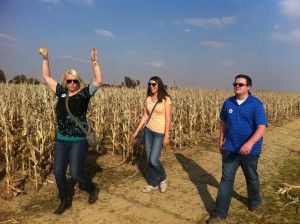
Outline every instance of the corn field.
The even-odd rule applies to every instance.
[[[57,98],[46,85],[12,84],[0,84],[0,180],[5,180],[5,197],[9,198],[21,192],[26,181],[33,181],[36,189],[40,188],[44,182],[47,182],[47,177],[53,170],[53,151],[56,134],[56,125],[55,106]],[[97,151],[105,150],[116,156],[121,156],[124,161],[131,161],[135,156],[136,151],[141,147],[130,139],[144,112],[144,102],[146,95],[146,88],[131,89],[125,88],[101,88],[92,99],[89,108],[88,117],[102,142]],[[225,90],[211,90],[184,88],[167,89],[172,99],[171,147],[178,149],[199,144],[199,136],[212,133],[219,129],[219,117],[221,106],[226,98],[233,95],[233,91]],[[300,115],[300,93],[285,93],[266,91],[257,91],[252,93],[262,100],[265,106],[269,123],[274,124]]]

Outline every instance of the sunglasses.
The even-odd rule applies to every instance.
[[[154,87],[158,84],[156,83],[148,83],[149,88],[150,86]]]
[[[76,79],[72,80],[73,79],[67,79],[66,82],[67,84],[71,84],[73,81],[74,84],[78,84],[80,82]]]
[[[239,83],[233,83],[233,86],[236,87],[236,86],[240,87],[247,86],[247,84]]]

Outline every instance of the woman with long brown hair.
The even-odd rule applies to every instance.
[[[161,153],[163,147],[166,147],[169,143],[169,135],[171,123],[171,99],[165,88],[165,87],[161,79],[157,75],[150,78],[148,85],[147,94],[145,102],[146,105],[145,112],[138,126],[131,139],[134,140],[148,119],[151,112],[154,107],[154,110],[145,128],[145,147],[147,155],[148,173],[148,185],[144,187],[143,192],[146,193],[150,192],[154,190],[160,190],[160,192],[165,192],[167,188],[166,172],[160,160]]]

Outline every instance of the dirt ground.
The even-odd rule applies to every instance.
[[[93,181],[97,182],[101,188],[98,201],[92,205],[87,204],[87,193],[77,189],[73,201],[73,206],[63,214],[58,216],[52,213],[59,203],[56,186],[53,175],[48,178],[49,183],[45,185],[37,192],[33,190],[27,189],[27,194],[20,195],[10,200],[0,199],[0,223],[84,223],[111,223],[116,224],[123,223],[162,223],[166,224],[205,223],[213,209],[221,174],[221,158],[217,148],[217,133],[210,138],[214,138],[213,144],[204,143],[196,147],[180,150],[170,150],[164,151],[162,158],[167,174],[169,187],[165,193],[156,192],[146,193],[141,192],[142,188],[146,185],[145,174],[135,166],[126,164],[116,166],[122,162],[108,154],[93,159],[99,170],[93,176]],[[265,135],[263,149],[259,163],[259,169],[263,199],[274,192],[272,184],[284,162],[290,157],[300,158],[300,118],[280,126],[269,126]],[[270,217],[261,212],[255,213],[248,211],[246,203],[247,198],[245,181],[240,168],[236,178],[233,198],[226,223],[245,223],[242,217],[246,217],[247,223],[257,223],[257,220],[265,220],[259,223],[286,223],[280,218],[280,214],[274,214]],[[262,207],[265,212],[271,204],[263,202]],[[300,180],[294,180],[299,184]]]

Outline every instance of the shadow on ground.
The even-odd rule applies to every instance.
[[[219,187],[219,183],[215,178],[215,177],[210,174],[203,168],[194,161],[191,159],[180,153],[175,153],[176,158],[181,165],[184,170],[188,173],[190,179],[194,185],[195,185],[202,200],[206,209],[210,216],[212,216],[214,211],[214,200],[208,190],[208,186],[211,186],[217,188]],[[235,192],[233,192],[233,197],[245,204],[247,205],[247,198],[244,197]]]

